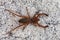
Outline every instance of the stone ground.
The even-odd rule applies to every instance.
[[[60,0],[0,0],[0,40],[60,40]],[[8,34],[4,34],[13,28],[16,28],[14,27],[18,26],[19,22],[18,24],[19,17],[15,16],[14,17],[11,13],[10,15],[9,12],[3,10],[5,9],[9,9],[19,12],[23,15],[27,15],[26,12],[26,8],[27,6],[30,13],[31,18],[32,17],[36,11],[41,10],[41,12],[43,12],[49,15],[48,17],[41,17],[41,21],[40,19],[41,24],[48,25],[49,27],[45,29],[44,28],[36,27],[32,25],[28,25],[23,32],[22,29],[19,29],[14,32],[13,31],[11,36],[8,36]]]

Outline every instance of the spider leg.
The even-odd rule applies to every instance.
[[[15,17],[15,15],[19,17],[23,17],[21,15],[14,11],[9,9],[5,9],[5,11],[7,11],[11,13],[13,14],[11,15],[14,15]]]
[[[38,13],[42,10],[38,10],[34,16],[34,17],[45,16],[49,16],[45,13],[40,13],[40,14]]]
[[[34,17],[37,16],[35,17],[44,16],[49,16],[47,14],[43,13],[39,14],[35,14]]]
[[[28,13],[28,8],[26,7],[27,14],[30,19],[29,11]]]
[[[24,25],[22,30],[26,29],[24,28],[29,24],[25,24],[27,25]]]
[[[7,34],[9,34],[10,35],[12,31],[14,31],[18,29],[19,28],[21,28],[19,27],[24,25],[20,25],[18,26],[6,33]]]
[[[48,25],[44,26],[39,24],[38,22],[37,24],[38,26],[44,28],[48,27]]]

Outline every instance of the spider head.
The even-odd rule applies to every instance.
[[[40,20],[36,17],[32,17],[34,18],[31,18],[31,22],[34,23],[36,23]]]

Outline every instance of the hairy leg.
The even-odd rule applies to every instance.
[[[7,11],[11,13],[13,14],[11,15],[14,15],[15,17],[15,15],[19,17],[22,17],[20,14],[14,11],[9,9],[5,9],[5,11]]]

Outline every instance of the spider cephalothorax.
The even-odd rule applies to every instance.
[[[8,32],[8,33],[12,31],[21,27],[22,25],[23,29],[25,29],[25,27],[29,24],[34,24],[32,25],[44,28],[48,27],[48,25],[44,26],[38,23],[40,15],[41,16],[49,16],[47,14],[43,13],[39,13],[39,11],[37,12],[36,13],[33,17],[30,17],[27,7],[26,8],[27,12],[27,16],[23,16],[16,12],[12,10],[6,9],[4,10],[7,11],[13,14],[14,15],[18,16],[19,17],[23,17],[18,21],[20,24],[20,25]]]

